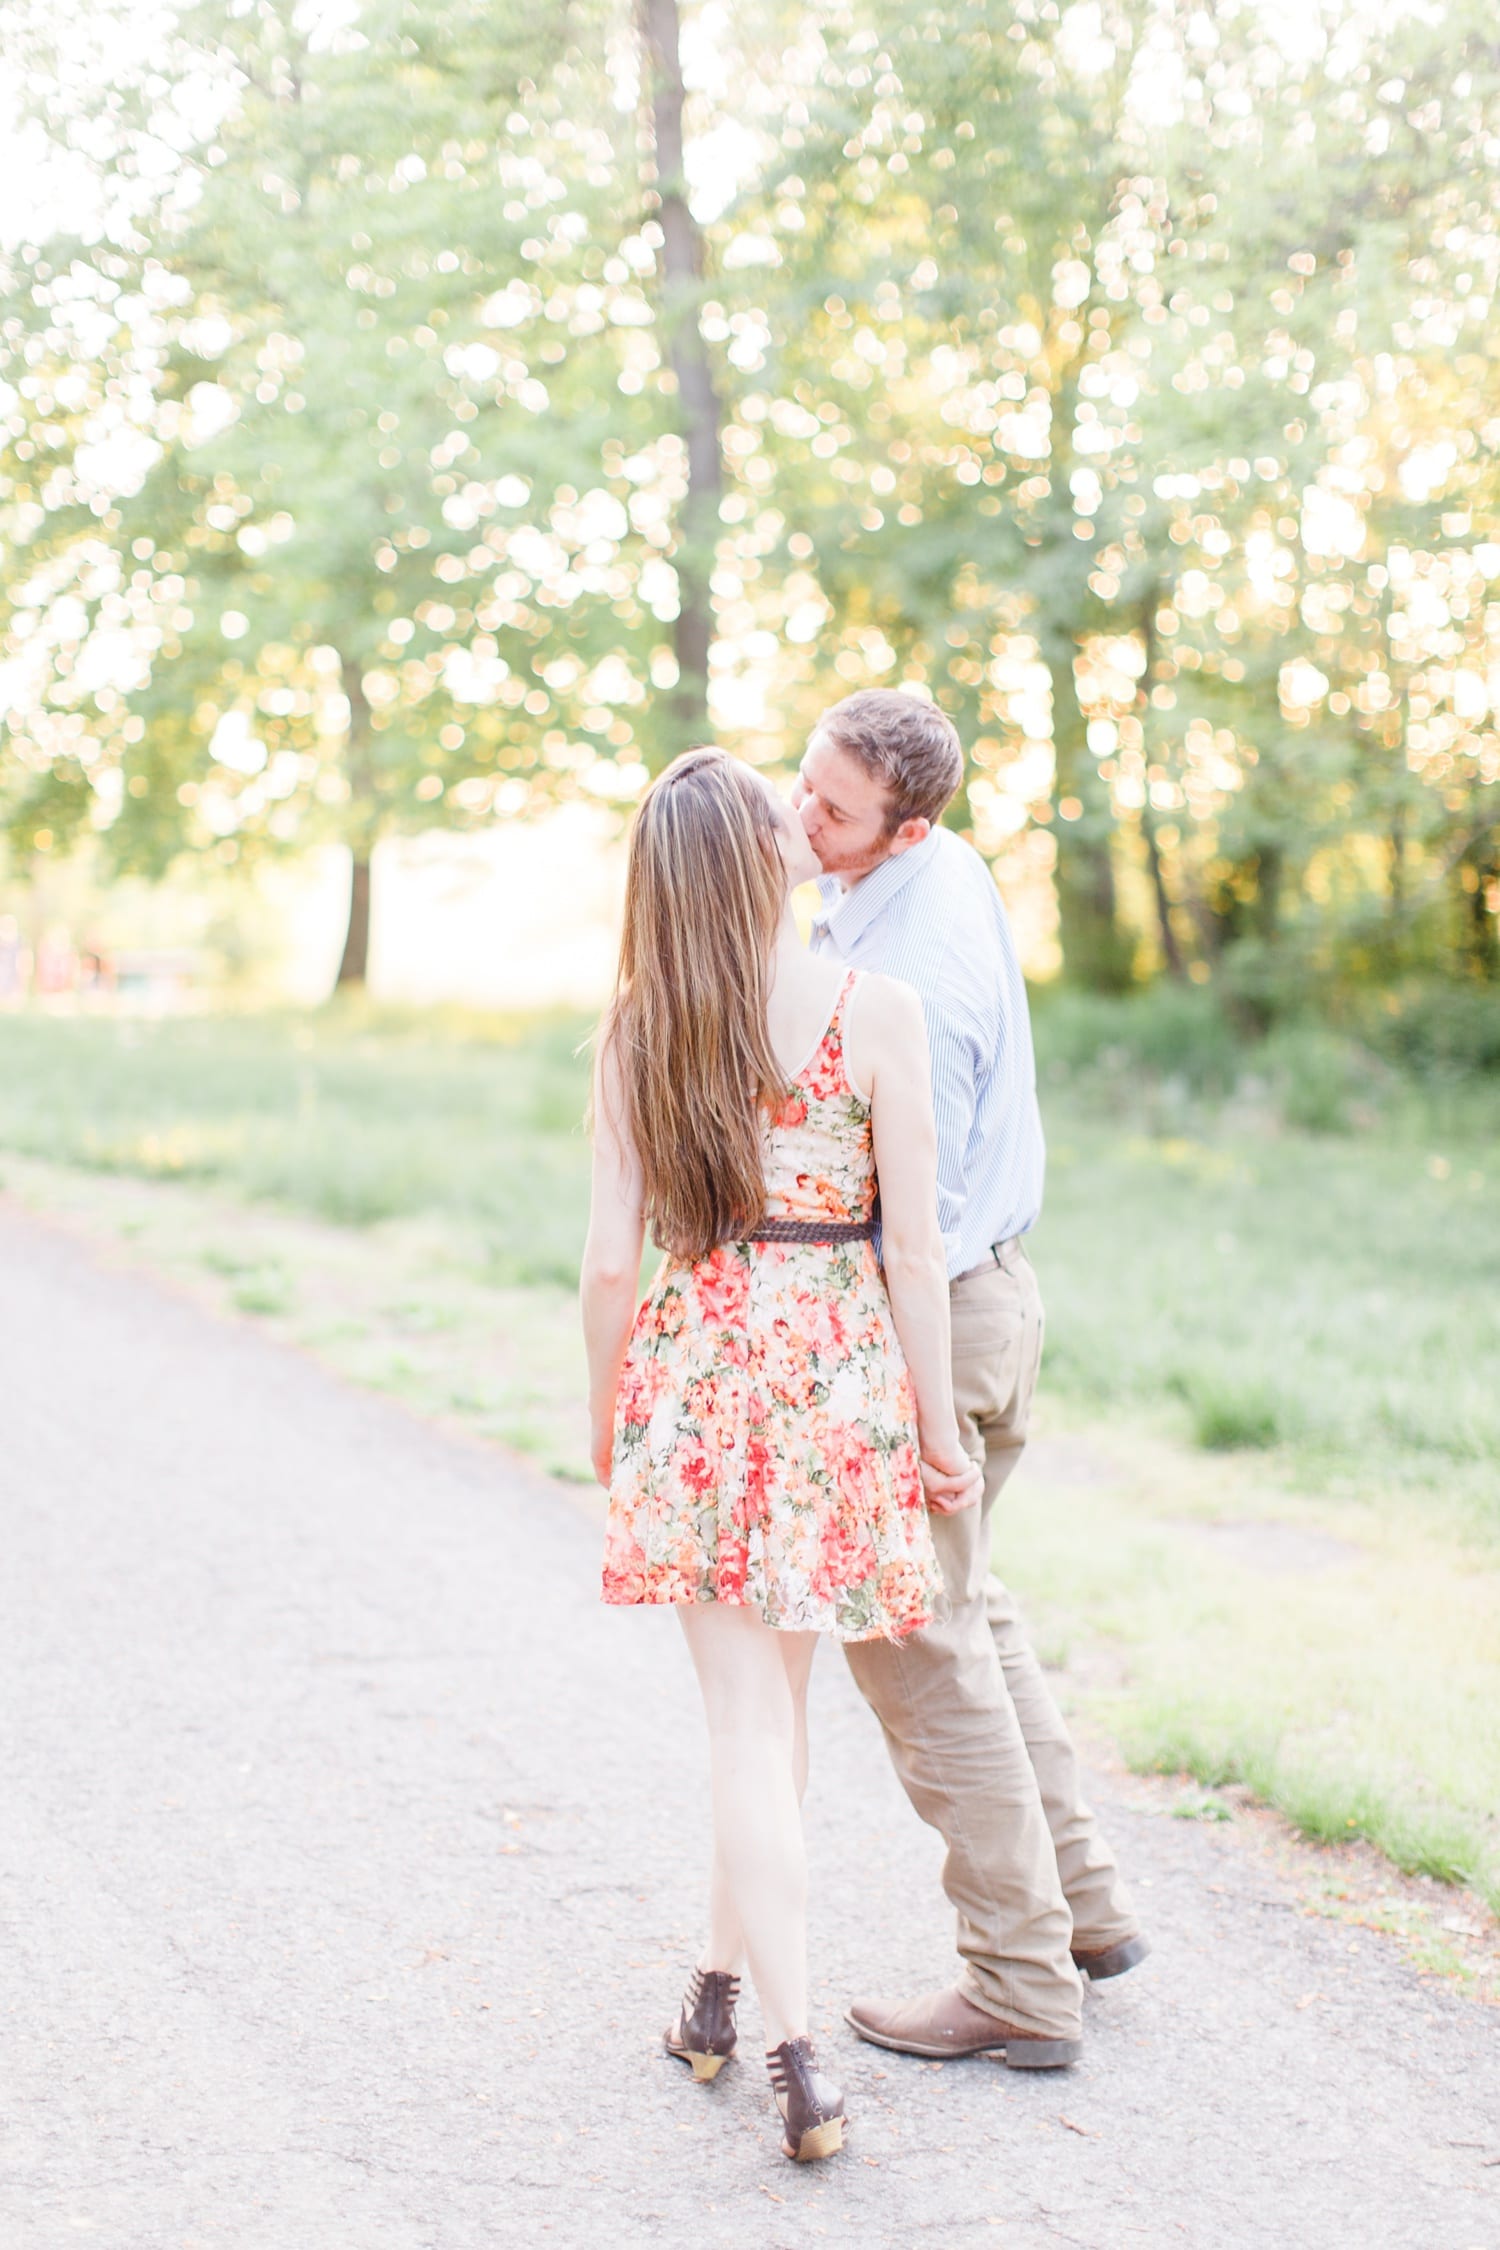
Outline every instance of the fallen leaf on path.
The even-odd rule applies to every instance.
[[[1062,2125],[1082,2137],[1092,2137],[1100,2137],[1090,2129],[1083,2127],[1064,2114],[1060,2114],[1059,2120]]]

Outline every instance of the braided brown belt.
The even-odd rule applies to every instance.
[[[738,1239],[748,1242],[781,1242],[827,1244],[839,1244],[873,1239],[875,1224],[873,1218],[848,1222],[826,1221],[795,1221],[767,1217]]]

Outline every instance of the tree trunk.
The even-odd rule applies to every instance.
[[[353,984],[362,986],[366,982],[370,918],[371,862],[368,852],[356,849],[352,860],[350,902],[345,942],[336,980],[337,987]]]
[[[370,711],[359,664],[346,655],[341,658],[341,683],[351,711],[345,749],[345,765],[350,794],[349,842],[352,854],[350,897],[346,935],[335,987],[364,986],[367,977],[371,902],[371,865],[378,820],[372,769]]]
[[[1399,926],[1406,916],[1406,861],[1407,839],[1406,807],[1398,802],[1391,810],[1388,837],[1389,884],[1388,895],[1388,911],[1390,922]]]
[[[1092,597],[1087,583],[1091,564],[1087,549],[1075,536],[1070,480],[1083,352],[1078,350],[1059,372],[1051,410],[1050,505],[1038,527],[1049,599],[1038,618],[1038,642],[1050,674],[1055,780],[1056,890],[1064,971],[1071,982],[1099,991],[1121,991],[1132,982],[1132,948],[1120,929],[1112,853],[1115,823],[1110,793],[1087,746],[1087,720],[1079,700],[1075,667]],[[1077,817],[1063,818],[1060,807],[1076,799]]]
[[[1165,883],[1163,864],[1149,804],[1142,813],[1142,827],[1156,907],[1159,932],[1166,967],[1171,976],[1179,980],[1185,975],[1185,964],[1172,921],[1170,900]]]
[[[1490,886],[1500,880],[1500,832],[1482,833],[1465,854],[1457,867],[1459,908],[1462,933],[1461,953],[1471,976],[1486,982],[1500,981],[1500,922],[1488,906]]]
[[[1132,947],[1119,925],[1112,855],[1114,820],[1107,787],[1088,748],[1085,716],[1078,697],[1074,667],[1078,644],[1069,632],[1050,635],[1043,652],[1050,672],[1057,806],[1074,799],[1083,808],[1076,819],[1057,818],[1054,829],[1057,846],[1056,882],[1064,969],[1071,980],[1094,991],[1123,991],[1132,981]]]
[[[1172,920],[1171,904],[1166,886],[1163,865],[1150,802],[1148,780],[1146,800],[1142,810],[1142,825],[1164,959],[1169,974],[1179,980],[1185,975],[1185,965]],[[1148,589],[1141,608],[1141,630],[1145,660],[1138,700],[1142,729],[1143,754],[1148,770],[1150,761],[1149,734],[1150,684],[1156,657],[1157,636],[1156,615],[1160,589],[1153,583]]]
[[[674,651],[680,676],[668,702],[663,748],[668,757],[708,736],[708,657],[713,634],[711,588],[722,485],[720,410],[710,360],[698,326],[704,264],[702,234],[687,202],[683,147],[684,97],[678,0],[636,0],[651,99],[658,218],[663,233],[661,311],[669,364],[676,379],[679,428],[687,450],[687,485],[673,557],[679,588],[679,610],[674,629]]]
[[[1285,856],[1281,846],[1262,841],[1256,855],[1256,886],[1254,924],[1257,934],[1267,945],[1274,945],[1280,936],[1280,915],[1284,890]]]

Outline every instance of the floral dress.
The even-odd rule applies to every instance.
[[[825,1631],[844,1641],[903,1636],[929,1623],[943,1602],[920,1478],[914,1392],[871,1241],[842,1242],[730,1242],[692,1263],[667,1256],[636,1316],[617,1396],[603,1580],[603,1600],[617,1605],[727,1603],[754,1607],[773,1628]],[[855,1223],[869,1219],[876,1193],[870,1104],[852,1086],[844,1063],[843,1026],[856,971],[842,985],[831,1021],[766,1134],[766,1217]]]

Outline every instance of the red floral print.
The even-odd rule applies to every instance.
[[[775,1627],[827,1631],[842,1639],[898,1638],[929,1623],[944,1599],[920,1482],[914,1397],[879,1267],[869,1242],[728,1244],[692,1264],[665,1259],[637,1315],[619,1389],[603,1580],[604,1600],[617,1605],[724,1602],[753,1606]],[[842,1024],[855,977],[850,972],[823,1040],[766,1133],[767,1215],[797,1220],[863,1220],[873,1209],[876,1188],[869,1104],[853,1091],[844,1066]]]

